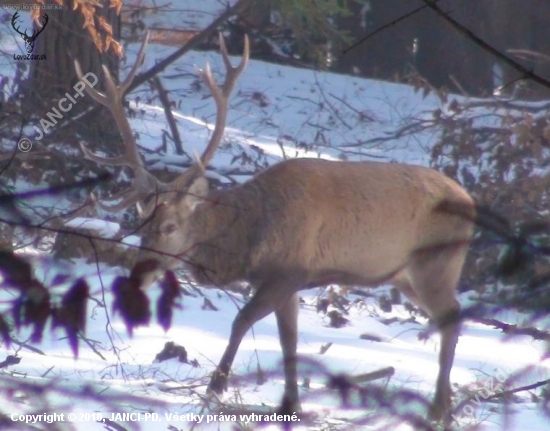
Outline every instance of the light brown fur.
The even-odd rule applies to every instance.
[[[276,314],[285,367],[285,393],[282,408],[289,411],[299,407],[296,366],[298,293],[301,289],[333,283],[375,286],[384,282],[392,282],[440,325],[442,335],[439,372],[432,411],[433,418],[442,418],[449,409],[451,393],[449,380],[459,328],[457,316],[459,306],[454,295],[473,228],[474,206],[472,199],[458,184],[434,170],[416,166],[367,162],[337,162],[314,159],[287,160],[269,168],[248,182],[228,190],[210,191],[200,168],[207,165],[219,147],[226,123],[230,95],[249,58],[249,41],[245,35],[242,60],[235,68],[231,65],[223,38],[220,34],[220,48],[226,72],[224,83],[217,85],[208,66],[198,73],[215,100],[217,112],[214,129],[203,153],[193,166],[171,183],[163,183],[149,173],[139,153],[133,132],[125,113],[122,101],[143,59],[149,35],[147,34],[130,74],[118,86],[104,67],[105,93],[101,93],[86,85],[86,94],[110,110],[122,137],[123,151],[117,157],[105,158],[81,146],[86,158],[103,165],[130,167],[134,173],[133,187],[112,196],[113,205],[100,205],[108,211],[116,211],[138,202],[142,204],[152,193],[156,194],[142,213],[144,217],[153,214],[144,234],[145,245],[158,253],[143,249],[138,259],[137,269],[146,267],[139,262],[152,258],[159,259],[161,270],[175,267],[185,262],[193,277],[200,283],[222,286],[238,280],[248,281],[256,290],[254,296],[239,312],[233,323],[229,343],[209,386],[210,391],[221,392],[227,387],[227,377],[242,338],[254,323],[272,312]],[[155,271],[142,278],[144,288],[155,279]],[[83,83],[80,67],[75,61],[75,70]]]
[[[184,262],[194,278],[201,284],[223,286],[236,281],[249,281],[256,290],[255,296],[239,313],[234,323],[229,345],[210,384],[210,389],[219,392],[227,388],[227,376],[241,339],[253,323],[272,312],[276,312],[285,360],[285,407],[299,408],[296,382],[297,292],[305,288],[337,283],[370,287],[385,282],[393,283],[437,322],[442,322],[459,311],[454,294],[466,253],[473,226],[474,203],[470,196],[455,182],[434,170],[417,166],[371,162],[339,162],[314,159],[294,159],[279,163],[258,174],[250,181],[227,190],[208,190],[205,178],[195,179],[185,193],[169,193],[158,207],[149,227],[156,234],[145,235],[147,247],[179,258],[162,258],[162,269],[173,268]],[[440,369],[432,412],[435,417],[442,417],[449,407],[451,392],[449,379],[458,333],[458,321],[451,319],[442,328],[442,342]],[[159,257],[152,252],[143,252],[138,260]],[[452,206],[460,211],[445,211]]]

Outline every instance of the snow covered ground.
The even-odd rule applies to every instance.
[[[112,298],[108,288],[116,276],[125,274],[125,270],[81,261],[59,262],[35,250],[30,259],[36,269],[36,278],[60,293],[79,277],[85,277],[97,301],[89,301],[86,340],[80,342],[79,357],[75,360],[64,333],[58,330],[49,332],[35,350],[14,344],[9,348],[0,344],[0,358],[17,353],[21,362],[0,370],[0,412],[11,415],[1,429],[29,429],[20,422],[21,415],[64,414],[63,420],[48,425],[46,416],[31,429],[63,429],[92,430],[109,429],[103,419],[113,417],[125,429],[148,430],[235,429],[236,423],[219,408],[207,408],[204,399],[207,382],[225,347],[231,323],[244,298],[221,290],[186,288],[194,295],[183,297],[169,332],[156,324],[136,329],[130,339],[120,317],[112,314]],[[274,65],[252,60],[234,91],[224,142],[228,143],[211,163],[217,171],[252,170],[252,162],[273,163],[284,157],[307,156],[427,164],[429,149],[439,135],[431,126],[431,112],[437,107],[444,109],[435,95],[424,97],[408,86]],[[438,369],[437,357],[439,338],[435,334],[425,341],[418,341],[419,332],[426,329],[425,321],[405,322],[411,314],[399,305],[387,313],[380,310],[375,297],[351,297],[347,326],[337,329],[329,327],[327,316],[316,312],[315,305],[319,290],[303,292],[300,314],[299,354],[319,365],[303,360],[299,377],[311,376],[310,389],[301,389],[304,411],[317,415],[301,429],[373,429],[414,430],[412,425],[396,423],[396,418],[380,417],[368,425],[355,425],[349,420],[374,416],[377,411],[341,409],[339,395],[324,390],[327,372],[357,375],[391,366],[395,368],[395,375],[383,383],[390,390],[405,388],[431,397]],[[534,367],[529,381],[514,380],[514,387],[548,378],[548,360],[542,361],[546,345],[526,337],[504,341],[500,331],[466,321],[458,346],[451,381],[458,388],[470,388],[470,397],[461,392],[462,408],[455,412],[457,429],[522,431],[550,429],[535,400],[536,391],[519,393],[505,413],[503,404],[484,401],[484,395],[498,386],[510,389],[505,380],[522,367]],[[233,374],[225,401],[234,406],[277,406],[282,393],[281,357],[274,315],[260,321],[242,342],[232,370]],[[197,91],[195,66],[202,67],[208,60],[216,72],[223,70],[218,53],[191,52],[162,74],[163,82],[178,107],[175,113],[188,155],[203,149],[214,120],[214,106],[203,85]],[[136,106],[146,114],[131,121],[143,147],[158,147],[165,124],[162,108],[139,102]],[[190,364],[175,360],[152,363],[167,341],[175,341],[185,347]],[[22,42],[7,28],[1,28],[0,50],[19,54]],[[147,51],[145,70],[173,49],[152,44]],[[522,316],[505,312],[497,318],[512,323],[521,320]],[[260,386],[255,380],[258,366],[268,375],[268,381]],[[230,162],[244,150],[251,158],[240,165]],[[56,274],[69,272],[74,279],[57,283]],[[377,335],[381,342],[361,340],[361,334]],[[11,292],[0,287],[0,299],[9,301]],[[241,429],[255,429],[255,425],[242,418]],[[144,98],[146,89],[140,88],[131,96]],[[217,312],[205,307],[205,297],[215,305]],[[155,287],[149,293],[153,303],[159,292]],[[8,63],[2,65],[2,73],[11,74]],[[113,232],[113,225],[104,225],[103,233]],[[469,293],[460,297],[462,303],[469,304]],[[382,288],[371,293],[376,296],[388,291]],[[23,342],[27,335],[24,330],[17,338]],[[176,163],[182,158],[172,157],[166,161]],[[319,352],[329,343],[333,344],[323,353]],[[73,422],[69,422],[69,414],[75,414]]]

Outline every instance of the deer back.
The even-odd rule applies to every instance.
[[[223,285],[236,280],[261,278],[261,273],[297,269],[307,272],[310,283],[319,284],[349,276],[351,281],[369,284],[401,268],[415,251],[428,247],[468,240],[472,228],[471,217],[438,210],[443,202],[454,203],[472,211],[473,201],[458,184],[434,170],[417,166],[368,162],[337,162],[314,159],[295,159],[282,162],[259,174],[251,181],[228,190],[212,191],[190,212],[186,198],[176,204],[179,214],[186,214],[177,228],[181,236],[179,250],[169,250],[167,245],[153,239],[153,248],[182,256],[198,282]]]

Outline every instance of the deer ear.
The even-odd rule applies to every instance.
[[[208,193],[209,189],[208,184],[206,178],[201,176],[197,178],[192,182],[187,191],[185,198],[186,203],[187,203],[193,212],[196,206],[203,202]]]

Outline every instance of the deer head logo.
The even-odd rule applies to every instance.
[[[25,42],[25,46],[28,54],[32,53],[34,48],[34,44],[37,38],[45,28],[47,24],[49,19],[47,14],[44,14],[44,21],[41,23],[43,27],[39,30],[34,30],[32,35],[27,35],[27,29],[23,34],[16,25],[16,22],[18,18],[18,11],[13,16],[11,21],[13,29],[20,34],[22,38]]]

